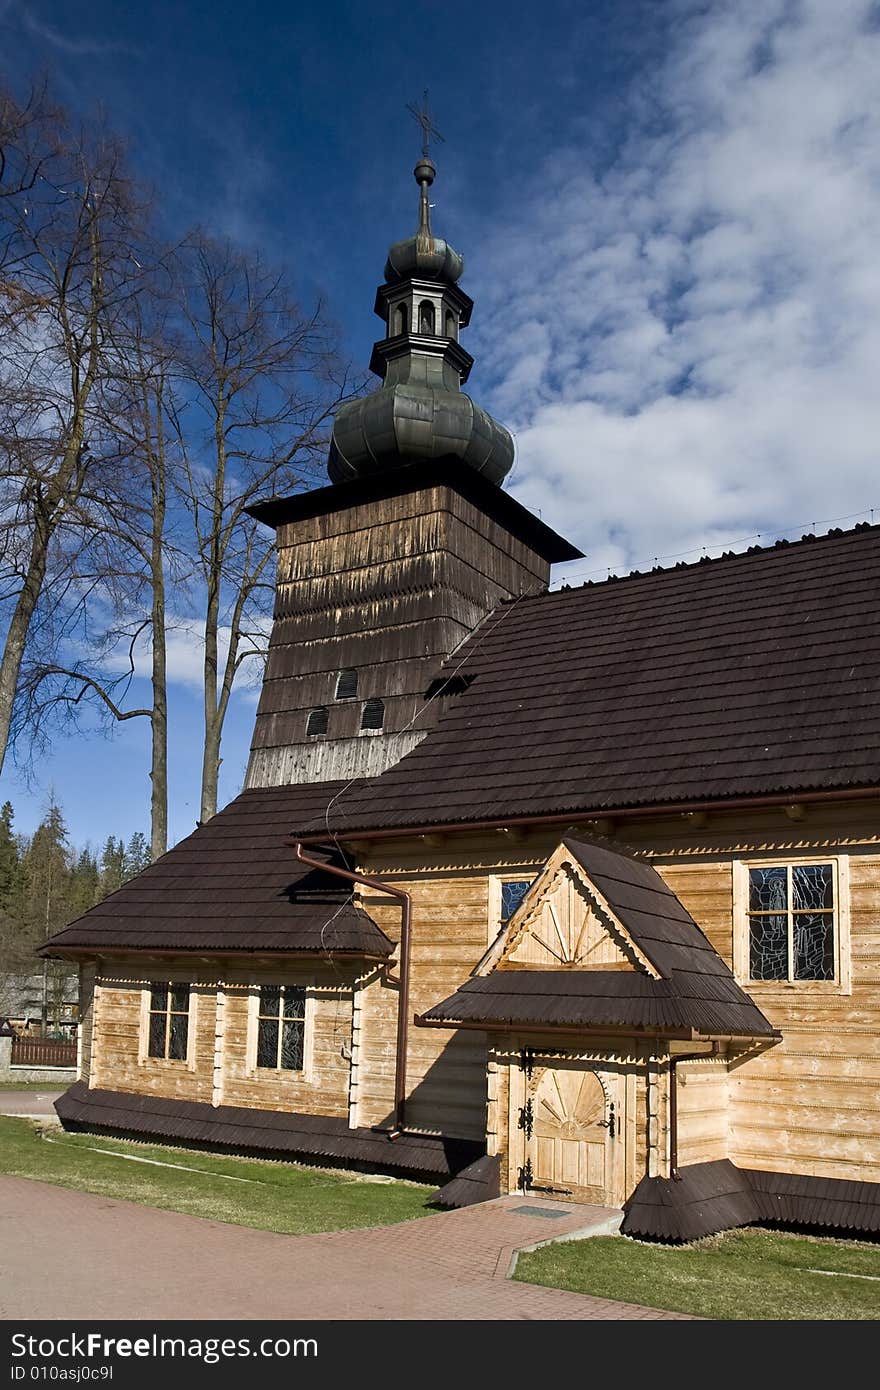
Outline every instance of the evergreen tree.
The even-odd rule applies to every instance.
[[[51,1025],[58,1031],[65,982],[73,972],[66,963],[41,960],[34,955],[35,950],[48,937],[68,923],[72,916],[72,865],[67,833],[61,810],[53,801],[31,840],[23,858],[26,881],[22,895],[23,909],[20,920],[19,942],[21,950],[19,971],[30,976],[42,974],[42,1022],[44,1034]]]
[[[143,871],[151,862],[150,846],[144,834],[139,831],[131,835],[125,854],[125,876],[128,880]]]
[[[99,901],[102,895],[100,889],[100,877],[97,859],[87,845],[79,854],[72,873],[71,890],[71,909],[73,918],[81,916]]]
[[[126,870],[126,852],[123,840],[110,835],[107,839],[101,854],[99,887],[101,899],[120,888],[127,877]]]
[[[44,819],[34,834],[24,856],[23,864],[27,877],[24,894],[24,930],[32,945],[36,946],[70,920],[71,894],[71,871],[67,832],[60,808],[52,801]]]
[[[16,897],[21,875],[19,848],[13,830],[13,820],[14,816],[12,804],[8,800],[0,810],[0,910],[9,912]]]

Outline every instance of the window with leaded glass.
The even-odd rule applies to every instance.
[[[163,983],[151,986],[150,997],[148,1043],[148,1055],[152,1058],[185,1061],[187,1057],[189,1025],[190,989],[188,984]]]
[[[257,1067],[278,1070],[302,1071],[304,1067],[305,1021],[306,992],[304,987],[289,985],[267,985],[260,988],[257,1039]]]
[[[835,891],[834,866],[830,863],[800,863],[765,867],[750,867],[748,910],[750,979],[757,981],[835,980]]]
[[[500,885],[501,895],[501,922],[507,922],[517,910],[531,885],[529,881],[523,880],[502,880]]]

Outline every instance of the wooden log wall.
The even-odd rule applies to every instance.
[[[413,932],[411,956],[410,1014],[422,1013],[454,990],[462,982],[485,951],[487,942],[488,880],[485,875],[454,873],[397,880],[413,896]],[[486,1041],[483,1032],[411,1028],[409,1036],[407,1124],[461,1138],[482,1139],[485,1133],[486,1076]],[[393,1093],[398,990],[382,985],[364,994],[358,1077],[359,1124],[373,1124],[388,1120]],[[365,889],[361,904],[392,940],[399,941],[401,908],[394,900]]]
[[[737,977],[772,1023],[783,1032],[783,1041],[759,1055],[733,1062],[729,1081],[728,1156],[742,1167],[880,1182],[880,1109],[876,1104],[880,1070],[880,806],[864,802],[819,808],[791,807],[792,817],[781,808],[748,815],[713,815],[698,828],[684,818],[616,826],[619,839],[656,855],[655,866],[690,911],[727,963],[733,965],[734,864],[750,861],[815,862],[837,855],[846,856],[848,883],[850,984],[750,982],[741,974]],[[702,1142],[688,1152],[699,1152],[707,1147]]]
[[[806,820],[791,820],[781,808],[758,813],[713,816],[699,825],[683,817],[619,822],[607,843],[650,852],[659,871],[727,962],[733,964],[733,864],[750,860],[817,861],[828,855],[845,854],[849,870],[851,993],[821,982],[779,986],[739,979],[773,1024],[784,1033],[783,1042],[758,1055],[735,1058],[729,1072],[724,1061],[683,1063],[679,1070],[679,1165],[727,1156],[743,1166],[880,1182],[880,1111],[875,1102],[880,1079],[880,819],[871,804],[808,811]],[[403,839],[361,845],[364,870],[413,891],[414,911],[413,1012],[420,1012],[450,993],[467,977],[482,953],[479,924],[490,938],[498,924],[489,923],[492,877],[536,876],[558,843],[562,831],[519,829],[517,844],[501,833],[453,834],[417,844]],[[477,1137],[487,1096],[483,1072],[484,1036],[472,1031],[412,1030],[410,1086],[419,1090],[417,1114],[445,1132]],[[363,1037],[363,1083],[368,1121],[384,1118],[393,1066],[394,1001],[372,1015]],[[655,1129],[658,1176],[667,1162],[666,1062],[657,1062]],[[400,910],[377,898],[366,905],[389,935],[396,936]],[[638,1128],[638,1164],[647,1163],[651,1144]],[[571,830],[589,836],[596,830],[583,823]],[[502,1129],[496,1129],[492,1143],[502,1145]]]
[[[678,1139],[678,1162],[681,1166],[728,1158],[730,1119],[728,1058],[723,1056],[678,1063],[677,1070]]]
[[[698,827],[677,817],[612,826],[611,845],[644,849],[726,960],[733,962],[733,904],[735,865],[754,859],[817,861],[832,854],[845,854],[848,863],[851,981],[843,987],[831,982],[784,984],[742,982],[784,1039],[761,1054],[735,1057],[729,1071],[722,1060],[681,1063],[679,1070],[679,1164],[727,1156],[742,1166],[880,1182],[880,914],[880,821],[868,805],[810,813],[807,820],[791,821],[780,810],[739,817],[718,815]],[[378,969],[362,981],[321,978],[319,966],[298,967],[314,986],[315,1073],[319,1080],[310,1090],[247,1075],[243,990],[248,980],[225,967],[197,984],[194,1066],[139,1061],[142,967],[104,962],[97,974],[90,1031],[85,1004],[83,1063],[93,1085],[232,1103],[347,1115],[354,1126],[387,1121],[392,1108],[398,990]],[[474,833],[360,845],[359,864],[364,871],[408,890],[414,896],[411,1013],[422,1013],[463,983],[499,929],[497,885],[500,878],[535,877],[559,842],[559,833],[544,829],[511,835]],[[506,1147],[506,1070],[491,1058],[487,1077],[487,1037],[479,1031],[410,1028],[409,1123],[435,1132],[488,1141],[499,1152]],[[627,1123],[633,1125],[634,1172],[668,1172],[668,1058],[645,1044],[627,1094]],[[362,903],[391,939],[399,938],[400,905],[369,889]],[[168,978],[167,968],[156,966],[155,978]],[[342,1046],[350,1050],[357,1068],[350,1067]],[[590,835],[590,826],[574,826],[575,833]]]
[[[287,967],[192,969],[105,962],[98,974],[95,998],[91,1086],[211,1103],[347,1117],[351,1069],[353,998],[361,986],[351,965],[337,965],[321,961],[304,965],[301,960]],[[306,1062],[302,1073],[256,1068],[255,997],[263,983],[305,984],[307,988]],[[148,1058],[142,1026],[144,998],[152,980],[191,984],[190,1055],[187,1061]]]
[[[93,1037],[95,984],[96,969],[93,963],[80,965],[79,974],[79,1008],[80,1012],[78,1028],[78,1078],[88,1084],[91,1072]]]

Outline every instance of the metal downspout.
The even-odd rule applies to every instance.
[[[292,836],[285,842],[293,848],[298,861],[310,867],[390,895],[400,900],[402,905],[399,975],[400,991],[398,1005],[394,1097],[394,1120],[388,1137],[395,1140],[405,1128],[406,1085],[410,972],[410,951],[412,908],[411,895],[406,891],[376,879],[341,868],[306,854],[301,841]]]

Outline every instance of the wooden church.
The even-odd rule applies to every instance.
[[[80,963],[83,1001],[80,1078],[57,1105],[65,1126],[430,1179],[447,1206],[518,1190],[623,1208],[625,1233],[675,1241],[761,1220],[856,1233],[880,1230],[880,527],[867,527],[550,592],[550,566],[580,553],[501,488],[514,458],[510,434],[461,391],[473,360],[459,341],[473,306],[459,285],[463,259],[430,228],[431,160],[416,165],[420,202],[418,234],[392,246],[374,305],[385,331],[371,358],[380,388],[338,411],[329,458],[331,485],[253,509],[277,535],[278,573],[273,632],[244,791],[217,816],[48,944],[47,953]]]

